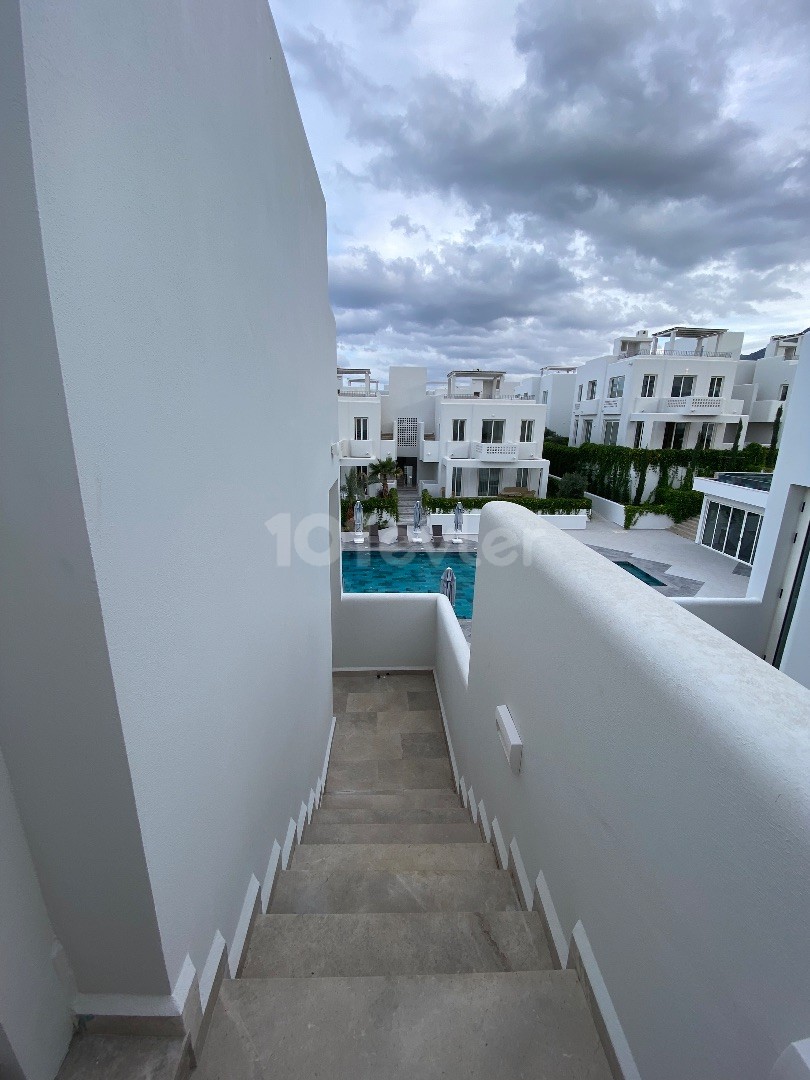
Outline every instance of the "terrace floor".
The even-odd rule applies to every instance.
[[[625,558],[668,584],[663,594],[672,596],[731,597],[745,597],[751,570],[748,566],[667,530],[645,529],[625,529],[595,514],[585,530],[571,531],[569,535],[614,561]]]

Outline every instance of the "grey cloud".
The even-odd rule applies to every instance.
[[[422,225],[419,225],[413,222],[409,215],[405,214],[400,214],[389,222],[392,229],[401,231],[410,238],[422,234],[429,238],[428,230]]]
[[[351,0],[353,6],[362,17],[366,18],[370,15],[376,18],[388,32],[399,33],[410,25],[418,9],[418,0]]]

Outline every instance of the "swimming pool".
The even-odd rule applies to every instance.
[[[616,565],[620,567],[641,581],[648,585],[655,587],[661,587],[667,584],[660,580],[629,561],[616,561]]]
[[[343,588],[345,592],[360,593],[416,593],[439,592],[442,573],[448,567],[453,568],[457,581],[455,611],[460,619],[472,619],[476,556],[474,552],[410,552],[366,551],[342,551]]]

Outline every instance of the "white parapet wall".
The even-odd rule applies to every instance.
[[[494,503],[482,513],[481,545],[494,533],[517,554],[509,566],[479,559],[470,663],[466,679],[456,632],[445,611],[438,619],[436,671],[457,768],[509,843],[516,841],[530,881],[541,880],[553,905],[552,918],[567,938],[581,921],[633,1058],[643,1077],[753,1080],[767,1075],[783,1048],[810,1028],[810,943],[805,932],[805,901],[810,877],[810,692],[575,541],[566,539],[521,508]],[[510,771],[495,727],[496,708],[507,706],[524,744],[521,774]]]
[[[620,526],[625,527],[625,505],[586,492],[586,497],[591,499],[593,512]],[[669,528],[674,524],[670,516],[661,514],[644,512],[643,506],[638,508],[641,512],[630,528],[641,529],[665,529]]]

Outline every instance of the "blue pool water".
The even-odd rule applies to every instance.
[[[628,561],[615,561],[617,565],[637,578],[644,583],[654,587],[665,586],[666,583],[661,581],[634,564]]]
[[[450,566],[456,575],[457,585],[455,610],[459,618],[470,619],[472,615],[475,574],[475,552],[379,552],[378,551],[342,551],[343,588],[345,592],[366,593],[416,593],[439,592],[442,572]]]

